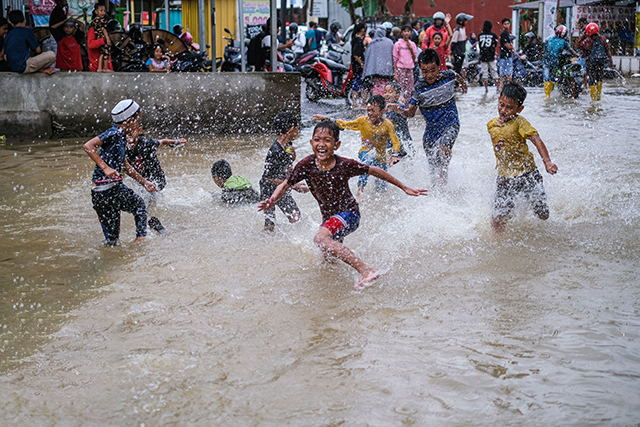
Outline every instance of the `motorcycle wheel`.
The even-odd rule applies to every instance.
[[[319,83],[314,79],[308,79],[306,82],[305,94],[308,100],[312,102],[317,102],[322,96],[321,92],[319,88]]]

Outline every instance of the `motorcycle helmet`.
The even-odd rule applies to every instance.
[[[586,28],[585,26],[585,31],[588,36],[591,36],[599,33],[599,26],[595,23],[592,22],[592,23],[587,24]]]
[[[289,25],[289,29],[291,33],[297,33],[298,29],[298,25],[296,23],[292,23]]]
[[[461,26],[464,26],[466,22],[466,21],[474,19],[472,15],[468,15],[464,13],[459,13],[456,17],[456,23]]]
[[[568,32],[567,27],[563,25],[560,25],[556,27],[555,32],[556,36],[561,38],[565,38]]]
[[[433,19],[434,21],[438,19],[445,20],[445,14],[443,12],[439,11],[440,12],[436,12],[433,16]]]
[[[182,32],[183,26],[179,24],[177,24],[173,26],[173,33],[176,35],[180,36]]]
[[[386,21],[381,24],[381,27],[387,30],[391,30],[393,28],[393,24],[391,22],[387,21]]]
[[[336,33],[334,32],[338,32],[341,28],[342,30],[342,25],[338,22],[333,22],[330,26],[330,31]]]
[[[180,37],[180,38],[187,46],[191,46],[193,39],[192,35],[188,32],[184,32]]]
[[[527,32],[525,35],[526,38],[531,38],[532,40],[535,36],[536,35],[532,32]]]

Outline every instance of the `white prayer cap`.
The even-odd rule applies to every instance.
[[[111,112],[113,122],[118,124],[123,122],[137,114],[141,107],[134,101],[130,99],[125,100],[121,101],[115,106]]]

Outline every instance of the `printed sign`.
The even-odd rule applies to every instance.
[[[244,0],[243,3],[243,10],[245,25],[248,26],[256,26],[265,24],[270,15],[270,4],[268,0],[254,0],[248,1]]]
[[[328,18],[328,0],[310,0],[311,4],[311,10],[309,11],[309,15],[315,18]]]
[[[574,24],[582,17],[586,18],[588,22],[602,23],[607,22],[635,22],[635,7],[602,6],[576,6],[574,9]]]

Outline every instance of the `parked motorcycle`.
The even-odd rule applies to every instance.
[[[560,53],[558,70],[556,70],[555,79],[556,83],[561,94],[577,99],[582,91],[583,83],[583,72],[582,68],[579,64],[571,62],[572,55],[571,51],[565,50]]]
[[[216,68],[223,72],[240,72],[242,68],[242,53],[240,43],[240,41],[234,39],[234,35],[226,28],[223,29],[230,37],[222,37],[228,42],[225,46],[222,60],[216,61]],[[245,46],[245,57],[247,52]]]
[[[520,52],[514,56],[513,65],[513,79],[517,80],[524,86],[537,87],[542,86],[544,80],[541,67],[539,62],[532,62],[528,61],[526,56]]]
[[[322,56],[316,56],[313,65],[303,65],[300,69],[301,76],[305,79],[306,86],[305,95],[310,101],[315,102],[322,98],[328,97],[339,98],[345,98],[347,105],[350,105],[350,93],[354,77],[352,69],[342,64],[342,56],[344,49],[337,45],[331,45],[328,50],[326,58]]]

